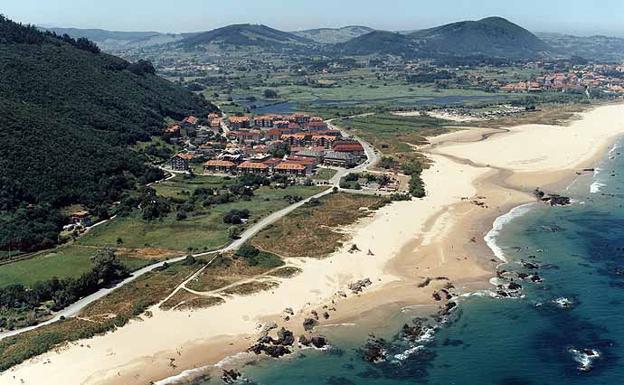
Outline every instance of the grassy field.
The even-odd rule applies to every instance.
[[[251,241],[255,247],[284,257],[307,257],[320,258],[326,256],[340,247],[347,236],[335,230],[339,226],[351,224],[360,218],[370,214],[370,211],[360,209],[364,207],[373,210],[382,206],[387,202],[384,198],[372,196],[341,193],[334,193],[321,198],[316,204],[310,203],[299,208],[257,234]]]
[[[69,277],[76,278],[90,270],[92,266],[90,258],[97,252],[97,248],[72,245],[62,246],[50,251],[42,252],[31,258],[0,266],[0,287],[7,286],[13,284],[22,284],[26,286],[30,286],[37,282],[48,280],[54,277],[61,278],[65,278]],[[119,256],[120,260],[133,271],[152,262],[148,259]]]
[[[228,231],[232,225],[223,222],[223,215],[233,209],[248,209],[251,213],[249,222],[244,227],[254,223],[269,214],[288,206],[289,202],[284,198],[288,195],[299,196],[305,198],[320,192],[322,188],[311,186],[291,186],[285,189],[280,189],[264,186],[254,192],[254,196],[249,200],[240,200],[207,208],[202,208],[200,215],[190,216],[183,221],[176,220],[174,212],[160,221],[147,222],[141,219],[139,213],[134,213],[130,216],[118,218],[97,228],[79,240],[79,244],[94,246],[116,246],[117,238],[122,237],[123,247],[154,247],[182,252],[210,250],[222,247],[229,241]],[[197,180],[186,181],[179,177],[154,186],[158,194],[167,197],[174,197],[185,196],[200,187],[214,187],[221,183],[227,183],[223,178],[211,177],[198,177]]]
[[[376,114],[352,118],[346,118],[336,121],[337,125],[357,135],[370,143],[386,155],[390,155],[400,158],[413,156],[414,152],[410,144],[416,145],[426,143],[426,136],[437,135],[451,131],[453,129],[447,121],[429,117],[415,116],[400,116],[389,113]]]
[[[99,248],[110,247],[116,250],[116,254],[125,265],[134,270],[158,260],[184,254],[191,248],[195,251],[219,248],[228,242],[230,225],[223,223],[222,216],[231,209],[247,209],[251,212],[250,221],[243,228],[269,214],[289,205],[285,195],[297,195],[305,198],[321,191],[321,187],[291,186],[285,189],[276,189],[269,187],[262,187],[255,191],[255,196],[249,201],[241,200],[205,209],[202,215],[194,216],[179,222],[173,213],[163,220],[150,222],[144,221],[137,211],[126,217],[118,217],[107,223],[96,227],[72,244],[60,246],[52,250],[41,252],[31,258],[18,261],[0,266],[0,287],[18,283],[29,286],[37,282],[56,278],[78,277],[91,269],[90,257],[96,253]],[[221,177],[209,176],[200,176],[189,180],[178,177],[166,182],[154,185],[158,194],[165,197],[174,198],[186,197],[199,187],[218,187],[232,182]],[[118,238],[122,240],[122,244],[117,244]]]
[[[318,170],[312,178],[316,180],[328,180],[332,178],[336,173],[337,171],[333,169],[327,168],[319,168]]]
[[[201,266],[201,261],[190,264],[182,262],[145,274],[134,281],[116,290],[107,296],[84,309],[80,314],[80,318],[72,318],[56,322],[22,334],[0,340],[0,372],[29,358],[55,348],[67,342],[90,337],[113,330],[124,325],[132,318],[140,315],[150,306],[157,303],[166,297],[172,290],[192,273]]]

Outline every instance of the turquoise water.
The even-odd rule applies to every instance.
[[[478,296],[462,299],[459,307],[445,324],[439,327],[431,339],[409,343],[402,338],[395,321],[384,332],[388,340],[383,346],[387,351],[386,360],[378,363],[364,362],[360,349],[366,340],[343,341],[339,338],[332,339],[333,348],[327,351],[307,350],[288,360],[268,360],[241,370],[251,383],[271,385],[311,384],[347,385],[351,384],[374,385],[382,384],[485,385],[624,384],[624,278],[624,176],[618,173],[624,169],[624,157],[619,156],[618,150],[614,150],[604,160],[598,175],[577,180],[567,192],[575,200],[572,206],[551,208],[541,204],[506,225],[496,240],[510,262],[499,269],[537,274],[543,279],[541,283],[522,282],[522,298],[506,299]],[[532,269],[520,264],[522,260],[540,265],[539,269]],[[388,315],[395,320],[399,315]]]

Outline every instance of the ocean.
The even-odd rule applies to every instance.
[[[624,384],[624,232],[624,172],[624,160],[616,144],[592,175],[579,177],[563,194],[574,199],[569,207],[552,207],[539,203],[523,206],[500,218],[486,239],[498,256],[506,261],[499,266],[500,278],[493,278],[492,283],[518,283],[514,298],[493,297],[495,286],[489,291],[460,297],[456,308],[447,317],[420,319],[409,308],[388,316],[388,321],[383,330],[372,330],[377,339],[368,348],[377,347],[383,358],[373,363],[363,359],[369,331],[330,335],[331,348],[326,350],[305,350],[287,359],[267,360],[240,368],[247,382],[266,385],[344,385],[419,384],[444,385],[545,385],[566,384],[609,385]],[[402,330],[403,324],[423,326],[415,336]],[[206,384],[223,383],[216,378]]]

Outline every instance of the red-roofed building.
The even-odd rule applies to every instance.
[[[336,141],[332,146],[332,150],[336,152],[343,152],[350,153],[356,155],[364,155],[364,149],[362,145],[358,142],[352,141]]]
[[[317,147],[330,148],[331,148],[331,144],[336,141],[336,137],[335,136],[325,135],[313,135],[311,138],[312,144]]]
[[[188,170],[190,166],[190,162],[193,158],[193,154],[183,153],[177,153],[171,160],[171,168],[174,170],[180,171],[184,171]]]
[[[304,176],[308,173],[305,165],[299,163],[291,162],[286,161],[281,163],[275,167],[275,172],[282,174],[289,175],[300,176]]]
[[[198,118],[194,116],[187,116],[187,117],[183,119],[182,124],[183,126],[186,125],[196,126],[198,123]]]
[[[237,166],[237,170],[242,173],[255,174],[269,174],[269,166],[263,163],[250,161],[246,161]]]
[[[248,131],[230,131],[228,135],[229,137],[234,139],[240,143],[257,143],[262,139],[264,135],[262,131],[258,130],[250,130]]]
[[[236,170],[236,165],[234,162],[223,160],[210,160],[204,163],[204,171],[207,173],[231,173]]]
[[[171,137],[176,137],[180,135],[180,125],[176,124],[166,128],[163,132]]]
[[[309,136],[308,134],[302,133],[297,133],[293,134],[285,134],[281,136],[282,140],[287,143],[291,146],[305,146],[307,141],[306,140]]]
[[[229,116],[228,119],[230,129],[235,130],[246,128],[250,128],[250,118],[246,116]]]

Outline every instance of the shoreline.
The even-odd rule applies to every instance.
[[[582,157],[578,163],[570,163],[566,157],[559,157],[554,161],[533,156],[540,151],[548,155],[549,147],[537,145],[522,158],[527,162],[513,163],[522,152],[509,143],[509,136],[516,140],[516,146],[522,146],[518,137],[535,138],[535,133],[521,126],[511,127],[508,132],[500,131],[480,140],[481,133],[469,130],[452,133],[460,144],[449,141],[433,146],[428,154],[435,164],[423,173],[429,196],[421,200],[394,203],[347,229],[354,239],[326,260],[301,261],[305,276],[285,281],[273,293],[264,292],[248,297],[236,297],[233,304],[183,313],[156,312],[153,318],[135,321],[115,332],[73,344],[57,352],[45,353],[0,374],[0,379],[10,385],[24,378],[27,385],[60,378],[52,372],[78,364],[85,372],[72,374],[73,380],[50,383],[121,384],[144,384],[150,381],[158,381],[194,367],[209,365],[250,346],[255,340],[255,323],[276,320],[298,334],[302,320],[311,309],[318,309],[333,298],[332,292],[358,276],[369,275],[374,284],[362,294],[337,301],[338,312],[332,313],[330,324],[374,322],[380,309],[419,305],[435,309],[438,304],[431,297],[431,292],[442,287],[445,281],[434,281],[423,288],[417,287],[428,277],[445,276],[463,293],[490,287],[489,281],[499,261],[495,260],[485,238],[500,217],[506,215],[516,207],[535,200],[530,193],[536,187],[558,190],[566,181],[577,179],[576,170],[594,164],[624,131],[624,124],[606,135],[602,132],[583,132],[594,152],[588,156],[583,145],[568,143],[574,156]],[[292,289],[305,304],[299,304],[295,317],[287,323],[280,320],[278,307],[287,307],[283,303],[267,306],[281,298],[292,298]],[[233,319],[240,315],[244,318],[230,323],[227,316],[218,319],[225,323],[209,333],[200,329],[219,312],[226,312]],[[371,257],[362,262],[365,256],[349,256],[344,248],[354,242],[364,250],[370,247],[379,257]],[[624,113],[624,105],[598,107],[581,115],[590,117],[599,109],[617,108],[617,113]],[[508,146],[513,150],[505,154],[499,150],[488,158],[483,155],[499,145]],[[161,327],[190,328],[179,336],[161,329]],[[164,340],[158,343],[148,341],[148,336],[159,336]],[[176,368],[171,368],[169,358],[175,356]],[[544,130],[558,131],[558,126],[545,126]],[[143,348],[134,346],[143,342],[150,346]],[[248,306],[249,312],[241,311],[240,306]],[[267,301],[262,307],[251,303]],[[123,341],[133,346],[116,346]],[[531,167],[537,168],[533,173],[525,171]],[[303,288],[295,288],[299,284],[308,284]],[[357,269],[347,275],[348,269]],[[52,364],[44,364],[48,358]]]

